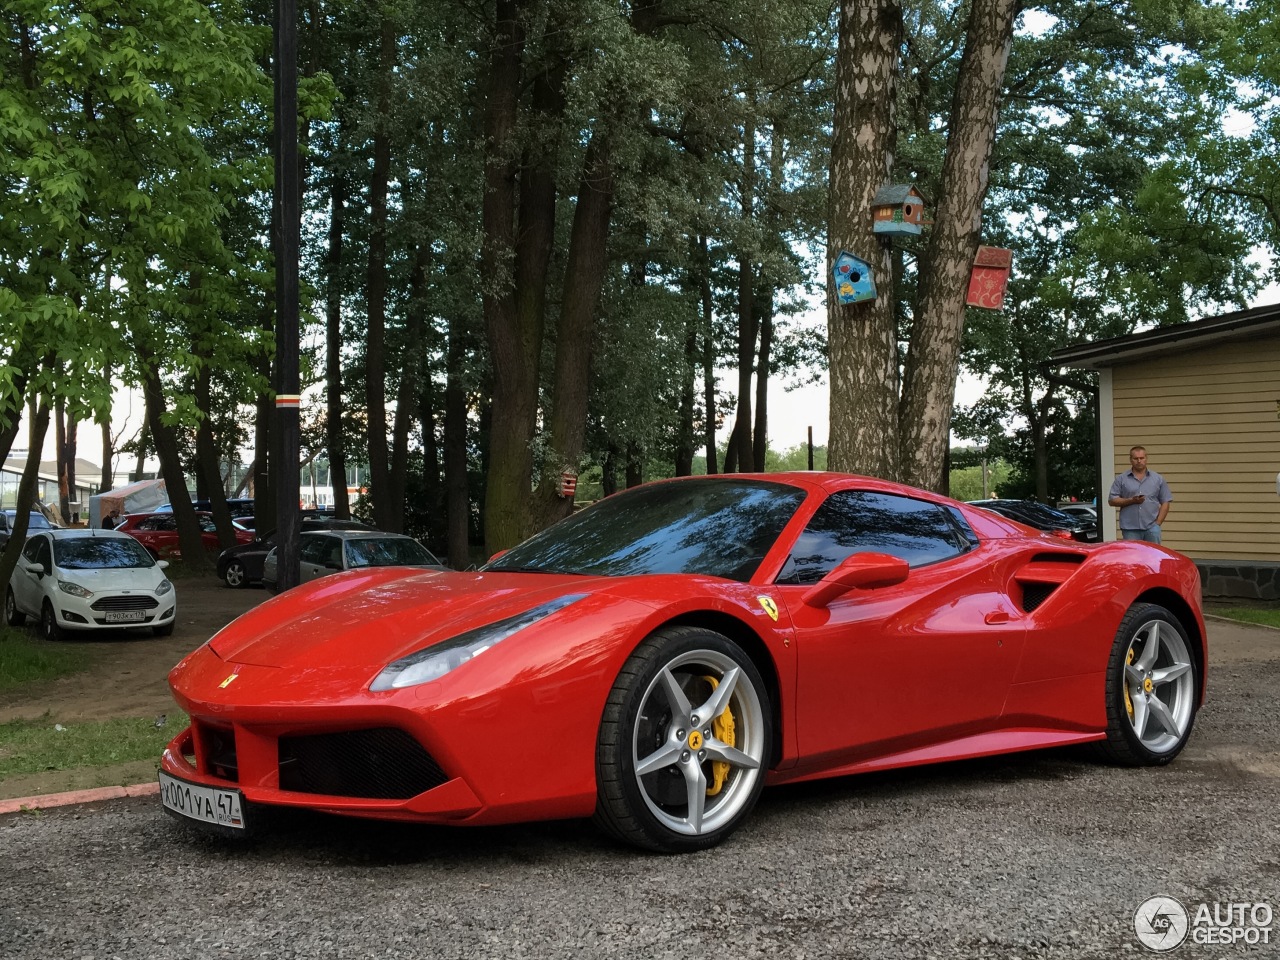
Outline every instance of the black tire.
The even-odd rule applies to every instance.
[[[26,621],[26,615],[19,610],[16,605],[16,600],[11,587],[6,589],[5,610],[5,617],[7,625],[11,627],[20,627],[24,625]]]
[[[771,759],[772,717],[768,691],[756,666],[741,648],[719,633],[692,627],[669,627],[646,639],[623,666],[608,697],[600,726],[596,762],[598,794],[595,820],[602,829],[623,841],[645,849],[671,853],[706,849],[723,841],[747,818],[759,797]],[[651,770],[638,773],[638,765],[648,759]],[[728,694],[719,689],[732,672]],[[700,707],[709,716],[696,716]]]
[[[167,637],[172,635],[174,631],[176,621],[172,621],[167,624],[152,627],[153,635],[159,637]]]
[[[1199,668],[1183,624],[1169,611],[1160,605],[1141,603],[1132,606],[1119,626],[1108,663],[1106,677],[1107,739],[1098,745],[1102,758],[1124,766],[1167,765],[1181,752],[1191,734],[1199,699]]]
[[[51,642],[61,641],[66,637],[63,629],[58,623],[55,612],[50,602],[46,600],[42,606],[41,621],[41,634],[44,639]]]
[[[223,574],[224,581],[228,587],[237,588],[245,588],[248,584],[247,572],[242,562],[238,560],[230,560]]]

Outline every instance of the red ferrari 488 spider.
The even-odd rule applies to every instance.
[[[685,478],[634,487],[580,511],[470,573],[372,567],[338,574],[286,592],[236,620],[174,667],[169,684],[191,723],[163,753],[162,804],[177,816],[235,833],[253,825],[258,804],[435,823],[476,824],[590,816],[621,840],[658,851],[694,850],[716,844],[743,823],[765,785],[1089,741],[1112,763],[1167,764],[1185,745],[1204,694],[1207,648],[1196,566],[1174,551],[1141,542],[1077,543],[1038,532],[986,511],[893,483],[837,474],[791,473]]]

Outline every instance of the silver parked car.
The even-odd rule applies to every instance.
[[[432,553],[410,536],[375,531],[331,530],[332,531],[302,533],[300,540],[300,584],[332,573],[372,566],[410,566],[441,570],[448,569]],[[275,593],[277,585],[277,550],[274,546],[264,559],[262,580],[268,590]]]

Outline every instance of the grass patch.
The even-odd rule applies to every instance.
[[[1242,622],[1280,628],[1280,608],[1224,605],[1214,607],[1207,611],[1217,616]]]
[[[48,715],[35,720],[16,720],[0,726],[0,781],[9,776],[88,767],[112,766],[133,761],[158,760],[165,746],[186,724],[186,715],[176,710],[162,727],[157,727],[154,718],[120,718],[103,721],[58,724]]]
[[[0,631],[0,691],[73,674],[88,667],[88,658],[83,651],[47,643],[26,629],[2,627]]]

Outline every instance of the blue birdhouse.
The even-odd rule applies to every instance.
[[[841,251],[836,258],[833,267],[833,279],[838,302],[846,304],[876,299],[876,291],[872,271],[869,263],[845,251]]]
[[[890,185],[879,190],[872,201],[873,223],[873,234],[922,234],[924,198],[915,187],[908,185]]]

